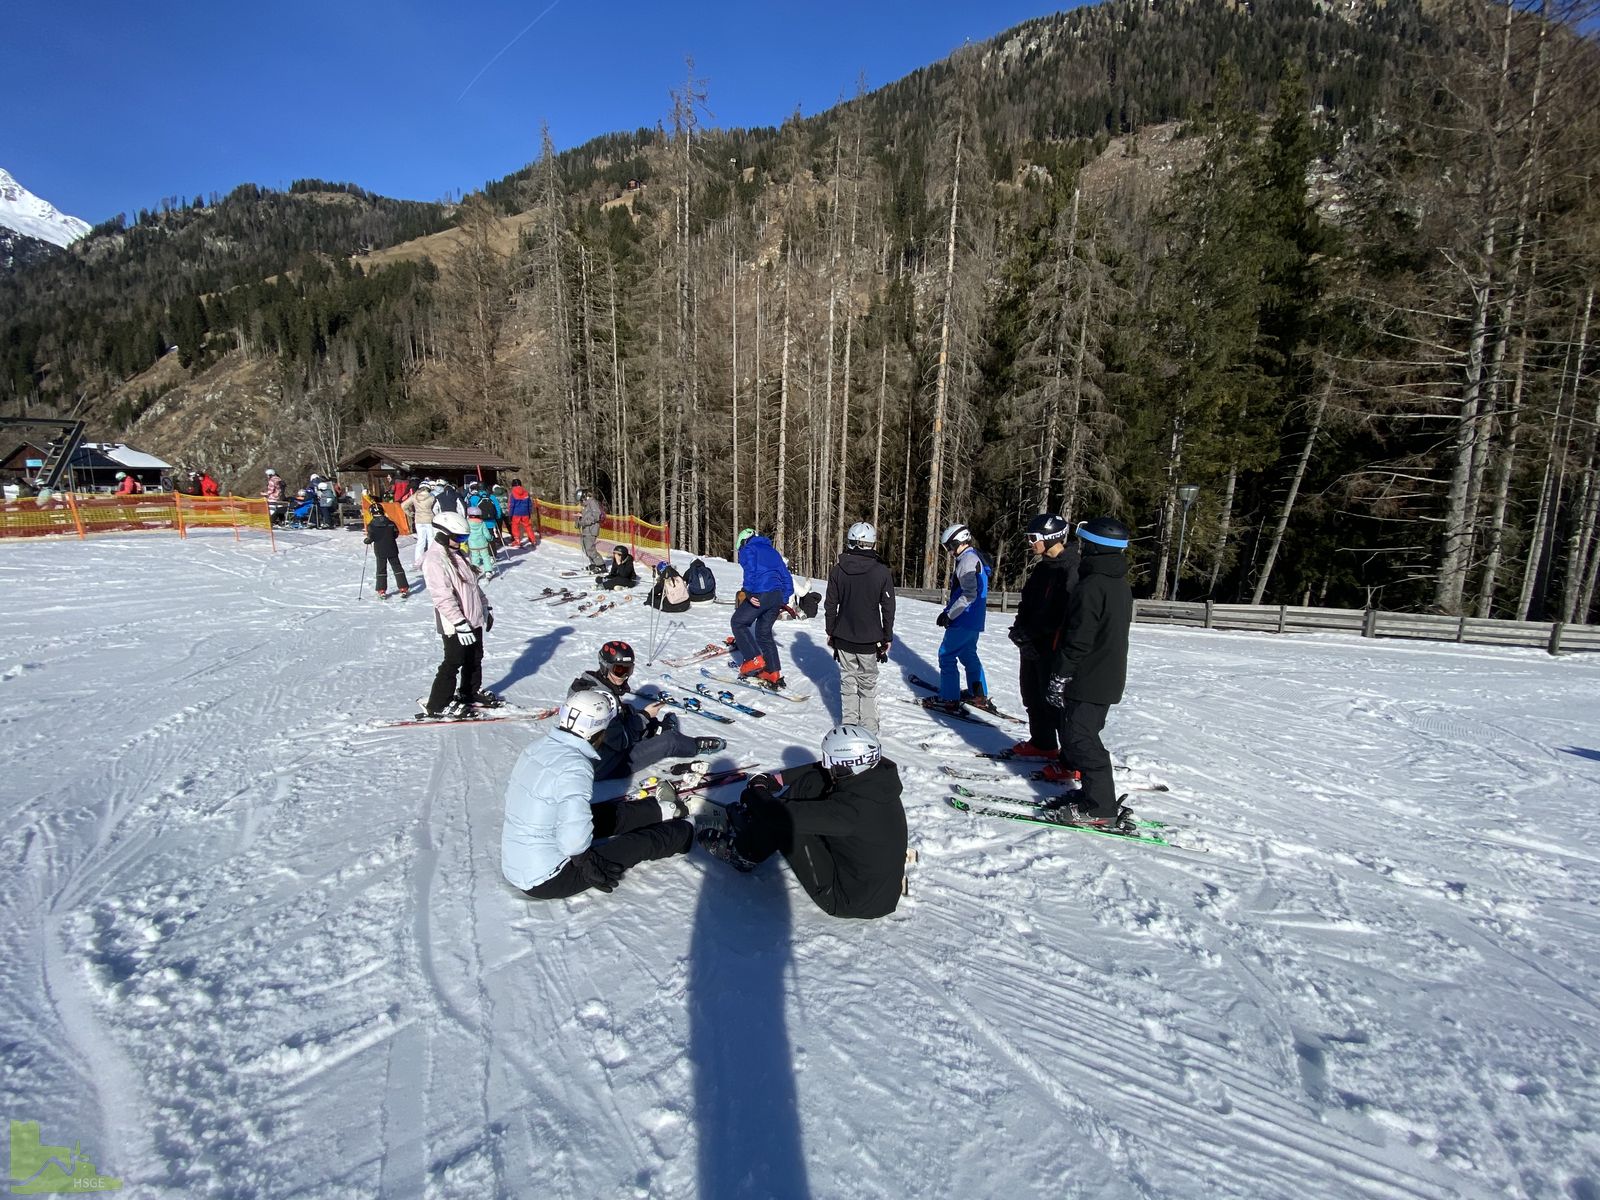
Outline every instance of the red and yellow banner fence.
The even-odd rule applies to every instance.
[[[174,532],[185,538],[192,530],[231,529],[239,542],[243,531],[265,532],[274,551],[275,542],[266,501],[258,498],[189,496],[176,493],[80,496],[67,492],[51,494],[48,498],[25,497],[14,501],[0,501],[0,539],[57,536],[75,536],[82,539],[92,535],[132,532]]]
[[[666,560],[670,553],[670,526],[655,525],[633,516],[612,514],[603,519],[598,535],[599,553],[608,555],[612,545],[620,544],[628,546],[634,558],[647,567]],[[580,506],[557,504],[536,499],[534,503],[534,525],[541,538],[547,537],[572,546],[582,545],[578,524]]]

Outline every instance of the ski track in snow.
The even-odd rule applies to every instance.
[[[1600,836],[1590,822],[1600,767],[1600,659],[1434,645],[1135,627],[1129,693],[1106,730],[1126,779],[1166,782],[1170,793],[1133,793],[1139,811],[1171,824],[1169,850],[955,813],[926,741],[964,757],[1022,733],[940,722],[898,701],[904,675],[937,676],[934,607],[906,600],[879,696],[887,753],[902,765],[912,836],[911,897],[885,922],[835,922],[816,911],[779,862],[742,877],[702,855],[640,867],[612,894],[530,905],[498,873],[501,791],[529,727],[370,730],[365,721],[408,711],[438,662],[429,603],[356,600],[363,548],[353,534],[286,533],[278,555],[222,537],[33,543],[0,547],[9,603],[1,631],[0,995],[5,1107],[143,1196],[710,1197],[1599,1197]],[[556,701],[605,638],[624,636],[657,661],[722,638],[731,609],[712,605],[662,619],[655,648],[640,604],[588,621],[535,597],[579,556],[552,545],[517,559],[488,587],[497,610],[484,679],[526,705]],[[838,686],[819,621],[778,625],[787,674],[812,680],[812,701],[715,728],[732,742],[718,762],[804,763],[837,712]],[[981,648],[999,704],[1020,714],[1005,614],[993,614]],[[1039,792],[1001,762],[993,788],[1022,798]],[[710,560],[726,590],[737,568]]]

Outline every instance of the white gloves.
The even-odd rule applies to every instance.
[[[474,645],[477,639],[476,635],[469,623],[463,622],[454,626],[454,634],[463,647]]]

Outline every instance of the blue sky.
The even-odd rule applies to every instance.
[[[718,125],[778,124],[797,107],[812,114],[852,91],[861,72],[873,88],[1033,16],[1072,6],[1072,0],[823,0],[771,3],[706,0],[690,5],[584,0],[467,0],[453,5],[410,0],[275,0],[265,4],[176,2],[133,5],[98,2],[13,5],[2,20],[9,51],[4,83],[8,110],[0,121],[0,164],[32,192],[90,223],[158,204],[163,196],[210,195],[249,181],[276,187],[303,176],[346,181],[392,196],[432,200],[504,175],[537,156],[540,121],[548,121],[559,148],[575,145],[598,133],[653,124],[667,113],[668,90],[682,81],[684,54],[693,54]]]

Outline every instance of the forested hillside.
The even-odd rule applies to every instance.
[[[1565,5],[1112,2],[1030,23],[821,114],[751,131],[706,128],[711,88],[690,66],[657,125],[553,153],[448,212],[313,184],[140,217],[0,285],[0,397],[8,411],[94,406],[138,439],[144,372],[168,344],[212,387],[232,363],[291,417],[261,453],[323,466],[314,449],[369,438],[483,442],[526,464],[542,492],[599,486],[615,508],[671,520],[679,546],[722,549],[744,524],[766,527],[801,571],[822,572],[852,519],[875,520],[906,583],[938,582],[937,529],[969,521],[1010,580],[1021,575],[1020,524],[1044,507],[1078,518],[1111,511],[1135,527],[1142,594],[1566,616],[1592,614],[1600,552],[1600,402],[1592,324],[1596,272],[1597,60],[1587,9]],[[360,254],[437,230],[449,219],[456,233],[432,258]],[[1180,564],[1178,484],[1198,485]],[[257,455],[213,467],[256,468]]]

